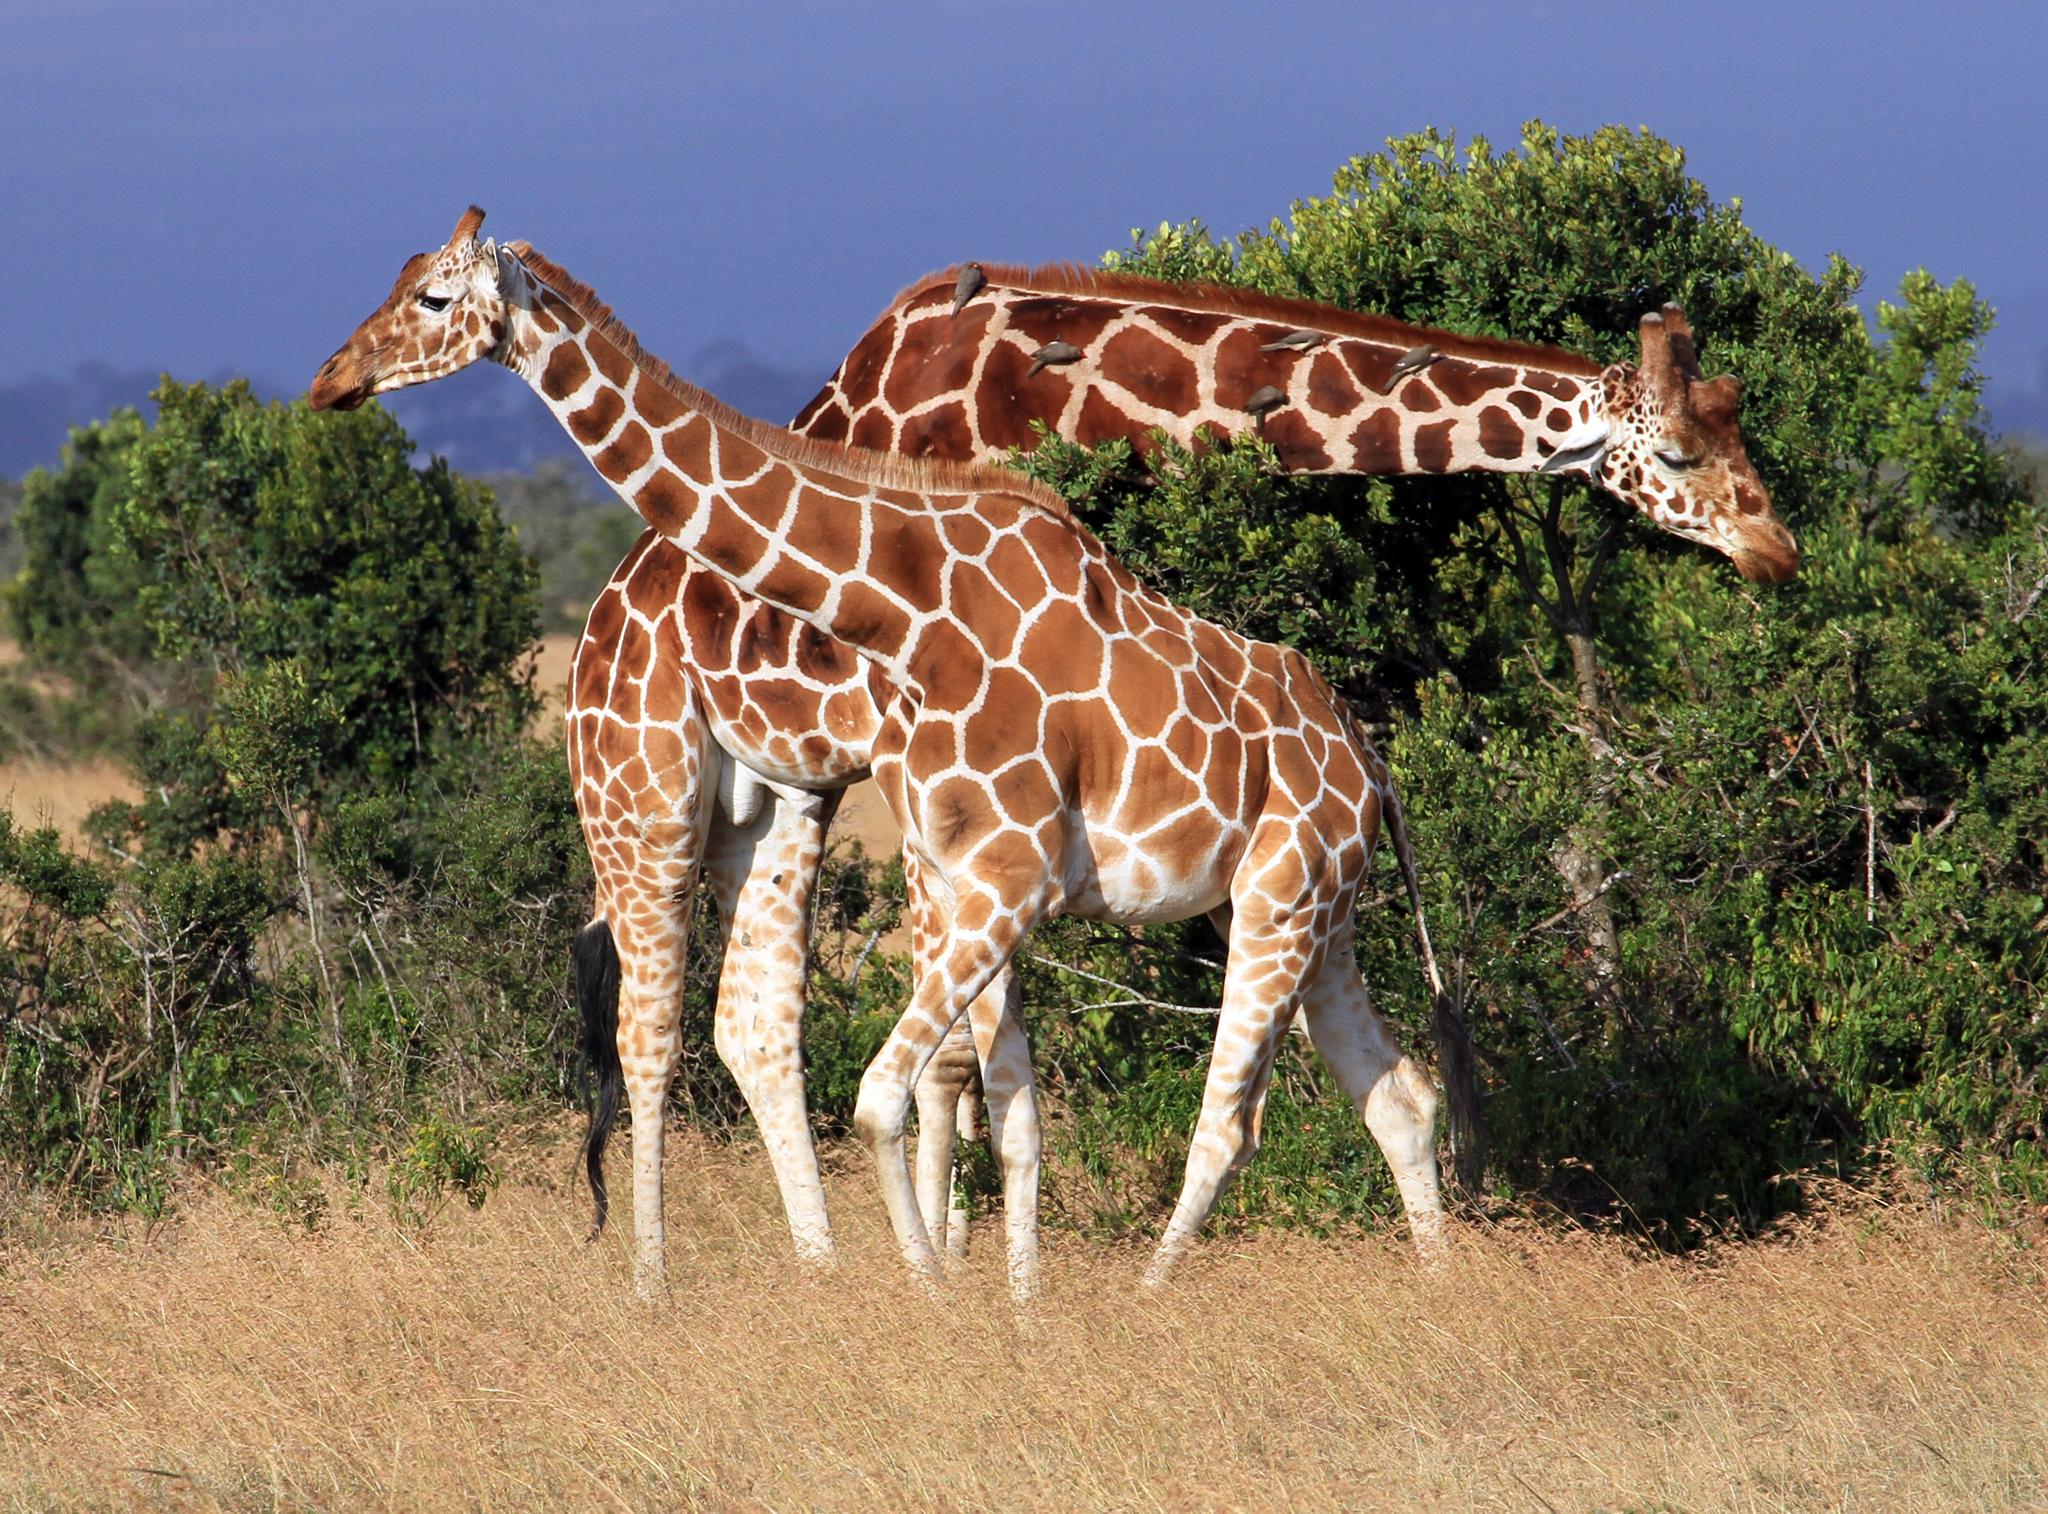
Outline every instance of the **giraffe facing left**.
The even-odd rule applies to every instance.
[[[872,749],[875,777],[912,849],[941,940],[902,1020],[863,1078],[854,1126],[871,1151],[899,1246],[922,1271],[936,1266],[902,1146],[911,1086],[950,1026],[1002,968],[1035,922],[1063,912],[1135,923],[1209,913],[1231,941],[1224,1002],[1186,1180],[1154,1262],[1156,1277],[1186,1248],[1228,1176],[1255,1150],[1274,1051],[1298,1009],[1387,1156],[1420,1244],[1441,1234],[1441,1205],[1433,1152],[1434,1089],[1371,1008],[1352,953],[1352,909],[1383,819],[1399,818],[1385,768],[1342,703],[1298,653],[1245,639],[1178,610],[1134,580],[1051,494],[999,470],[909,462],[795,437],[741,417],[666,372],[589,291],[527,246],[477,242],[482,213],[471,210],[441,252],[408,261],[389,297],[316,375],[312,404],[345,406],[491,358],[522,374],[624,500],[719,579],[854,649],[889,691]],[[642,1136],[659,1128],[678,1007],[662,984],[623,984],[617,1040],[635,1118],[635,1213],[641,1285],[659,1283],[659,1152]],[[660,829],[681,874],[694,866],[699,827],[681,815]]]

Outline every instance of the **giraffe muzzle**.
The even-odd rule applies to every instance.
[[[361,376],[360,368],[345,347],[330,357],[319,369],[308,392],[308,403],[314,411],[333,409],[346,411],[358,408],[370,397],[374,384]]]
[[[1783,525],[1775,521],[1756,521],[1741,540],[1728,554],[1744,580],[1754,582],[1783,583],[1795,576],[1801,559],[1795,539]]]

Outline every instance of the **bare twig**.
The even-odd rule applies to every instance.
[[[1219,1007],[1183,1005],[1156,999],[1131,986],[1068,964],[1035,951],[1021,954],[1034,962],[1114,990],[1123,995],[1124,999],[1104,1004],[1081,1006],[1086,1009],[1139,1007],[1213,1018],[1221,1014]],[[1292,1033],[1306,1035],[1306,1028],[1297,1017],[1289,1027]]]
[[[1543,920],[1521,932],[1519,938],[1524,940],[1549,929],[1581,911],[1603,896],[1612,888],[1632,875],[1632,870],[1624,868],[1607,875],[1595,890],[1581,898],[1576,899]]]
[[[883,934],[883,930],[878,927],[870,932],[856,956],[849,972],[844,976],[848,984],[857,983],[861,971]]]
[[[2007,614],[2008,623],[2016,625],[2023,621],[2034,609],[2048,588],[2048,565],[2044,567],[2029,590],[2020,595],[2014,576],[2014,560],[2008,556],[2006,568],[2009,607]],[[2019,595],[2016,604],[2013,597]]]

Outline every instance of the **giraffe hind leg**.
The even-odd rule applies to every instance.
[[[1038,1204],[1040,1181],[1041,1129],[1036,1101],[1035,1078],[1021,1011],[1021,986],[1013,964],[1006,964],[989,987],[974,1000],[968,1010],[985,1091],[990,1143],[1001,1169],[1004,1192],[1007,1274],[1014,1299],[1027,1303],[1038,1290]],[[962,1104],[972,1098],[971,1086],[960,1095]]]
[[[954,1155],[959,1107],[976,1077],[977,1060],[967,1020],[957,1021],[918,1079],[915,1092],[918,1121],[915,1174],[920,1214],[935,1242],[943,1233],[948,1257],[964,1257],[967,1248],[966,1215],[956,1192]]]
[[[936,1240],[943,1226],[948,1257],[965,1257],[968,1226],[955,1179],[954,1160],[958,1110],[973,1079],[976,1056],[968,1024],[957,1020],[918,1078],[915,1089],[918,1124],[915,1177],[919,1209],[928,1233]],[[901,851],[915,982],[931,971],[932,957],[944,941],[944,911],[927,893],[920,859],[915,849],[906,845]]]
[[[1413,1243],[1426,1259],[1440,1254],[1444,1244],[1444,1218],[1435,1150],[1436,1089],[1426,1072],[1397,1046],[1383,1018],[1371,1007],[1369,994],[1358,972],[1350,943],[1334,947],[1305,1001],[1305,1014],[1313,1043],[1365,1121],[1387,1161],[1408,1217]]]
[[[996,976],[1036,916],[1029,907],[979,890],[964,894],[951,913],[940,947],[931,955],[932,970],[919,977],[911,1003],[862,1076],[853,1122],[855,1135],[875,1156],[878,1180],[891,1224],[906,1261],[922,1276],[936,1279],[939,1264],[921,1214],[905,1150],[904,1130],[917,1081],[955,1021]]]
[[[1321,951],[1302,929],[1272,924],[1267,908],[1247,909],[1242,903],[1233,911],[1223,1000],[1196,1129],[1190,1145],[1182,1189],[1144,1281],[1157,1287],[1191,1244],[1230,1179],[1255,1155],[1260,1139],[1264,1101],[1280,1037],[1287,1030]]]

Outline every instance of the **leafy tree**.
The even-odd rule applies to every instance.
[[[32,470],[23,482],[10,534],[19,545],[19,568],[0,599],[9,631],[32,658],[67,669],[103,669],[106,659],[137,661],[150,653],[154,640],[136,606],[136,578],[130,566],[109,552],[111,518],[116,503],[126,492],[129,457],[146,430],[136,411],[124,408],[105,421],[72,430],[58,471]]]
[[[159,420],[133,452],[127,486],[114,512],[110,554],[138,574],[138,601],[164,654],[236,673],[291,659],[303,666],[311,695],[331,702],[347,738],[321,753],[325,771],[388,783],[421,764],[437,735],[455,731],[524,689],[519,664],[536,633],[535,571],[482,492],[437,461],[415,471],[404,434],[381,408],[318,416],[299,405],[260,404],[239,381],[220,389],[167,381],[155,392]]]
[[[533,568],[484,492],[436,464],[414,470],[404,434],[379,410],[338,418],[256,401],[240,383],[218,390],[165,383],[152,427],[128,417],[78,433],[62,471],[29,481],[34,514],[11,604],[48,657],[183,670],[174,698],[139,723],[131,750],[148,798],[105,807],[90,827],[112,862],[73,862],[48,834],[0,845],[18,1009],[4,1024],[8,1115],[0,1124],[10,1160],[37,1176],[66,1178],[98,1198],[153,1203],[170,1161],[286,1130],[301,1149],[320,1131],[392,1126],[447,1100],[566,1086],[561,945],[588,905],[587,873],[558,752],[525,735],[534,705],[523,663],[536,623]]]
[[[1753,594],[1716,561],[1647,531],[1621,506],[1564,480],[1480,477],[1341,483],[1236,478],[1234,462],[1166,453],[1152,468],[1050,445],[1030,465],[1072,496],[1107,539],[1200,611],[1262,635],[1289,634],[1364,705],[1398,712],[1392,750],[1427,866],[1432,914],[1487,1061],[1497,1180],[1678,1237],[1701,1220],[1758,1218],[1789,1199],[1783,1175],[1885,1139],[2040,1193],[2043,1058],[2039,732],[2041,609],[2025,596],[2044,559],[2044,512],[1985,433],[1974,354],[1990,318],[1968,285],[1912,275],[1869,332],[1852,303],[1862,276],[1839,257],[1815,278],[1711,198],[1670,143],[1615,127],[1575,138],[1532,123],[1513,152],[1426,131],[1345,165],[1331,195],[1229,243],[1194,225],[1162,228],[1110,261],[1160,276],[1208,278],[1617,358],[1631,357],[1639,314],[1676,299],[1700,332],[1705,367],[1740,373],[1747,446],[1806,552],[1798,583]],[[1282,546],[1245,558],[1247,510],[1297,534],[1337,527],[1375,566],[1338,594]],[[1424,1001],[1397,913],[1368,912],[1370,975],[1396,1005]]]

